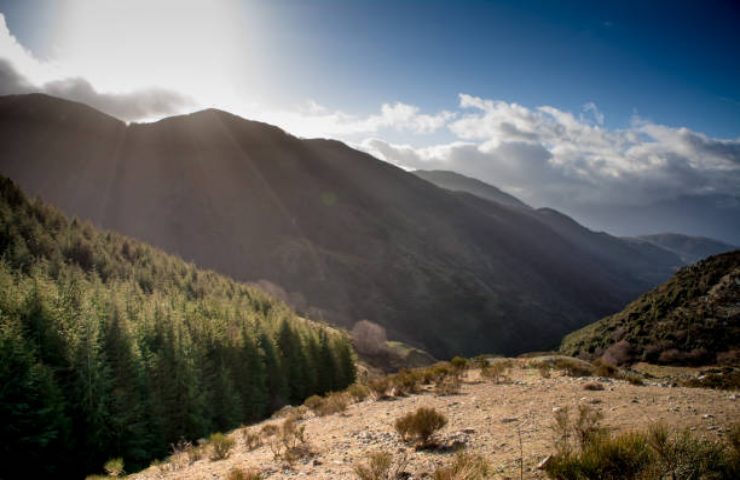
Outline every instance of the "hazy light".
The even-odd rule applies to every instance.
[[[245,25],[240,25],[240,8],[235,0],[68,0],[59,19],[57,31],[52,34],[57,51],[55,56],[63,60],[70,70],[90,80],[98,89],[114,92],[157,86],[173,89],[194,97],[199,103],[226,106],[236,100],[238,78],[244,80],[250,54],[245,35]]]

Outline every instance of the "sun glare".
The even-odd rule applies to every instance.
[[[90,80],[96,87],[108,91],[124,91],[155,86],[174,89],[193,97],[201,104],[224,104],[234,100],[235,81],[244,77],[249,57],[244,25],[239,25],[239,16],[236,11],[240,7],[235,0],[208,1],[204,0],[128,0],[124,1],[110,0],[69,0],[59,19],[57,31],[52,33],[59,56],[69,64],[70,69]]]

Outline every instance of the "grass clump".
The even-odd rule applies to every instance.
[[[248,469],[232,468],[228,473],[225,480],[262,480],[262,474],[258,471],[254,469]]]
[[[507,359],[505,360],[495,360],[482,368],[480,373],[483,378],[491,380],[497,384],[507,380],[507,374],[513,365],[512,361]]]
[[[394,425],[397,432],[405,442],[415,442],[419,448],[426,448],[434,446],[433,437],[436,432],[444,427],[447,423],[447,418],[433,408],[421,407],[414,412],[407,414],[397,419]]]
[[[375,452],[370,454],[367,461],[354,466],[353,470],[358,480],[395,480],[401,477],[408,462],[407,458],[403,456],[395,459],[390,453],[384,452]]]
[[[228,457],[235,444],[235,440],[221,433],[214,433],[209,438],[209,444],[211,447],[211,452],[210,459],[214,461],[222,460]]]
[[[299,459],[311,456],[312,452],[307,440],[305,433],[305,425],[299,425],[295,418],[287,418],[283,423],[270,438],[269,446],[275,460],[282,459],[292,465]]]
[[[381,400],[386,399],[390,397],[388,393],[391,387],[390,380],[385,376],[380,376],[378,377],[372,378],[369,380],[367,385],[372,393],[376,400]]]
[[[348,396],[343,393],[335,392],[323,397],[315,395],[308,398],[304,403],[305,406],[313,411],[318,416],[325,416],[344,411],[346,410],[349,404]]]
[[[363,401],[370,396],[371,391],[369,387],[358,383],[353,383],[355,384],[350,385],[346,390],[347,395],[355,402],[359,402]]]
[[[574,480],[593,479],[616,480],[710,479],[725,480],[740,478],[740,424],[732,427],[727,437],[727,444],[697,436],[688,430],[672,431],[662,424],[656,424],[643,432],[628,432],[611,436],[600,424],[602,417],[601,413],[583,405],[573,419],[566,408],[556,411],[554,425],[556,454],[547,461],[544,468],[549,477],[558,480]]]
[[[436,469],[432,476],[433,480],[486,480],[491,478],[493,474],[493,469],[483,456],[462,452],[457,454],[449,465],[443,466]]]
[[[257,432],[249,428],[243,428],[242,434],[245,446],[248,451],[252,451],[258,448],[262,445],[262,438],[259,432]]]
[[[117,478],[124,473],[124,462],[122,458],[114,458],[107,461],[104,465],[104,470],[109,477]]]

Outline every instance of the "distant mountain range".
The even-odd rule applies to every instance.
[[[452,185],[449,174],[441,181],[434,173],[425,180],[336,141],[298,139],[277,128],[212,109],[147,124],[127,124],[84,105],[42,95],[0,96],[0,174],[7,175],[29,192],[97,225],[137,237],[198,264],[241,280],[258,282],[287,299],[299,311],[346,327],[364,318],[385,326],[390,336],[424,348],[438,357],[486,352],[517,353],[556,346],[563,334],[616,311],[645,290],[667,278],[683,263],[677,254],[644,240],[622,239],[590,231],[557,211],[532,209],[508,195],[478,181],[473,194],[431,184]]]
[[[662,233],[664,234],[645,235],[636,238],[646,241],[677,254],[684,262],[688,264],[696,262],[709,256],[737,249],[738,247],[724,242],[704,237],[695,237],[671,233]]]
[[[591,359],[605,356],[609,362],[618,364],[642,361],[672,364],[712,364],[717,363],[740,364],[740,249],[735,251],[714,256],[682,269],[668,281],[640,297],[620,312],[568,335],[563,341],[561,349],[564,353]]]

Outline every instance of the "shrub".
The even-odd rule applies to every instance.
[[[567,357],[556,357],[553,361],[553,367],[564,371],[566,375],[574,377],[581,377],[594,375],[594,367],[585,361]]]
[[[269,445],[275,459],[283,459],[291,464],[300,459],[308,456],[312,454],[311,449],[309,448],[305,434],[305,425],[298,425],[296,418],[288,418],[283,423],[276,433],[271,439]]]
[[[650,455],[646,447],[646,442],[644,436],[634,433],[627,433],[613,438],[602,437],[589,444],[584,450],[576,454],[559,455],[554,457],[545,466],[545,470],[550,477],[560,480],[576,480],[589,479],[620,480],[637,479],[640,474],[646,470],[650,461]]]
[[[492,380],[498,384],[504,379],[506,374],[509,370],[513,364],[508,360],[498,360],[491,363],[487,366],[481,369],[481,377]]]
[[[370,394],[370,389],[366,386],[358,383],[354,383],[346,389],[346,393],[356,402],[360,402],[366,399]]]
[[[246,470],[238,468],[232,468],[227,475],[226,480],[261,480],[262,476],[260,472],[251,468]]]
[[[273,424],[266,424],[261,428],[261,433],[262,437],[267,438],[274,436],[279,432],[279,428],[277,425]]]
[[[447,424],[447,420],[445,416],[433,408],[421,407],[414,412],[406,414],[395,421],[395,429],[404,441],[415,441],[419,447],[424,448],[432,445],[432,438],[435,433]]]
[[[370,379],[368,383],[368,387],[374,395],[377,400],[388,398],[388,391],[390,388],[390,383],[388,377],[383,376]]]
[[[549,364],[542,362],[543,363],[538,363],[536,367],[541,377],[547,379],[551,378],[551,367]]]
[[[111,477],[116,478],[120,476],[124,473],[124,463],[122,458],[114,458],[107,461],[104,465],[104,471]]]
[[[400,396],[417,393],[421,390],[422,377],[417,372],[409,370],[402,370],[392,377],[391,381],[396,395]]]
[[[437,468],[431,477],[435,480],[486,480],[492,477],[493,470],[488,462],[480,455],[464,453],[458,453],[449,465]]]
[[[454,376],[447,376],[440,380],[435,386],[435,392],[440,395],[452,395],[460,393],[462,382],[458,377]]]
[[[334,392],[336,393],[331,393],[325,397],[321,397],[314,395],[308,398],[304,403],[305,406],[309,408],[318,416],[324,416],[344,411],[346,410],[349,403],[347,396],[343,393]]]
[[[319,409],[323,401],[322,397],[318,395],[312,395],[304,401],[304,405],[311,410],[315,412]]]
[[[359,480],[395,480],[401,477],[403,471],[408,463],[407,458],[403,456],[395,460],[390,453],[384,452],[375,452],[370,454],[367,462],[361,463],[354,466],[354,472]]]
[[[248,428],[244,428],[242,432],[244,442],[248,452],[259,448],[262,444],[262,439],[259,433],[252,430]]]
[[[454,356],[450,361],[451,366],[456,370],[460,372],[461,372],[467,369],[469,365],[469,361],[466,359],[460,356]]]
[[[210,459],[214,461],[224,459],[228,457],[232,448],[235,446],[235,440],[221,433],[214,433],[209,438],[209,443],[212,449]]]
[[[604,390],[604,385],[598,382],[588,382],[584,384],[583,385],[582,389],[589,391],[600,391]]]

